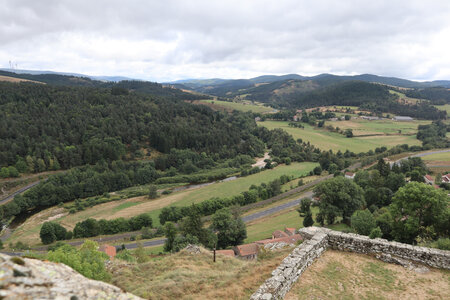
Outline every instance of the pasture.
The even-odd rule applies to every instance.
[[[399,265],[386,263],[367,255],[332,250],[328,250],[302,274],[301,279],[295,283],[285,297],[286,300],[303,299],[447,299],[450,292],[450,273],[446,270],[435,269],[431,268],[429,272],[423,273],[415,272]]]
[[[270,113],[274,111],[274,109],[270,107],[264,106],[262,104],[247,102],[232,102],[216,100],[200,100],[199,103],[202,104],[208,104],[208,106],[221,110],[225,110],[230,111],[235,110],[247,112],[252,111],[250,112],[266,114],[264,113]]]
[[[171,205],[182,206],[200,202],[215,197],[228,197],[236,195],[249,189],[252,184],[256,185],[268,182],[278,178],[282,175],[292,176],[296,178],[309,173],[318,163],[305,162],[303,163],[293,163],[289,166],[285,165],[281,165],[276,168],[230,181],[223,182],[219,182],[162,196],[156,199],[150,199],[146,196],[142,196],[110,202],[98,205],[69,215],[63,208],[57,207],[53,207],[45,210],[31,217],[14,232],[7,242],[14,242],[21,241],[33,245],[40,243],[39,234],[40,228],[45,221],[54,221],[59,223],[68,229],[72,230],[77,222],[83,221],[88,218],[105,219],[112,219],[121,217],[128,218],[143,213],[148,213],[152,216],[154,225],[159,225],[159,214],[163,208]]]
[[[269,129],[282,128],[296,139],[301,138],[303,141],[308,142],[323,150],[343,151],[348,150],[356,153],[369,151],[379,147],[385,146],[389,148],[402,144],[415,145],[421,145],[421,141],[417,140],[414,134],[417,130],[418,124],[426,124],[428,121],[400,122],[395,122],[391,120],[376,121],[358,120],[352,121],[336,121],[334,122],[326,121],[325,126],[331,125],[335,127],[337,126],[341,129],[345,129],[350,128],[355,129],[353,133],[377,134],[377,135],[348,138],[341,134],[323,129],[304,124],[305,129],[289,127],[289,122],[285,121],[270,121],[258,122],[258,126],[263,126]],[[388,135],[388,133],[394,133],[397,131],[397,135]],[[402,130],[400,135],[397,130]],[[414,135],[405,135],[407,133]]]

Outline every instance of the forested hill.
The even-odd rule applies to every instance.
[[[38,74],[34,75],[30,74],[18,74],[0,70],[0,75],[10,77],[30,80],[44,83],[56,86],[85,87],[108,88],[113,89],[114,94],[127,94],[129,91],[156,96],[160,96],[178,98],[182,98],[186,100],[204,99],[209,97],[196,95],[191,93],[187,93],[175,88],[165,87],[158,83],[146,81],[126,80],[117,82],[93,80],[89,78],[69,75],[49,74]]]
[[[229,115],[213,111],[208,107],[184,103],[184,96],[162,97],[145,95],[133,92],[112,93],[113,89],[105,88],[56,86],[26,83],[12,83],[0,82],[0,166],[22,165],[26,162],[29,171],[42,171],[50,169],[69,168],[75,166],[95,163],[101,160],[113,160],[120,159],[127,153],[131,153],[142,148],[151,147],[166,154],[171,149],[187,149],[228,157],[243,153],[255,156],[263,151],[263,144],[250,133],[257,126],[250,115],[239,113]]]

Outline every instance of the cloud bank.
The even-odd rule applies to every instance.
[[[450,79],[450,1],[373,1],[360,0],[338,1],[248,0],[208,1],[200,0],[130,1],[0,0],[0,67],[9,67],[9,61],[17,63],[18,68],[73,72],[94,75],[119,75],[158,81],[165,81],[187,78],[245,78],[266,74],[298,73],[304,75],[313,75],[321,73],[348,74],[368,73],[421,80]]]

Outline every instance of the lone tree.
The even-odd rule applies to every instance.
[[[305,217],[308,212],[310,212],[311,200],[310,198],[304,198],[300,200],[300,206],[297,210],[299,213],[300,217]]]
[[[40,233],[40,237],[43,244],[50,244],[54,242],[55,241],[62,240],[66,239],[67,233],[67,231],[64,227],[57,223],[53,222],[45,222],[41,228]]]
[[[411,182],[397,191],[392,199],[392,203],[389,208],[391,214],[393,219],[392,226],[392,234],[395,240],[408,243],[416,243],[418,237],[425,239],[434,238],[434,235],[441,236],[448,236],[450,229],[450,210],[448,206],[448,198],[445,192],[423,183],[415,182]]]
[[[306,215],[303,221],[303,226],[305,227],[309,227],[313,225],[314,223],[314,221],[312,217],[312,212],[309,210],[306,214]]]
[[[164,247],[164,251],[169,252],[173,251],[174,243],[177,233],[177,229],[173,223],[171,222],[166,222],[164,226],[164,232],[167,239],[165,242]]]
[[[211,229],[217,232],[218,241],[217,244],[219,248],[225,248],[229,246],[235,246],[240,244],[244,241],[247,236],[246,226],[240,217],[234,216],[229,208],[224,208],[219,210],[213,215],[212,220]]]
[[[365,204],[362,188],[351,180],[340,176],[325,181],[317,185],[314,190],[315,195],[320,198],[319,205],[319,215],[326,219],[328,224],[334,224],[336,217],[342,217],[344,223],[350,225],[350,217],[355,211],[362,208]]]
[[[157,187],[156,186],[152,184],[153,185],[150,185],[149,189],[149,193],[148,195],[150,199],[154,199],[158,197],[157,191]]]

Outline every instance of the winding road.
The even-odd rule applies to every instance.
[[[5,203],[11,200],[17,195],[22,193],[35,186],[41,182],[40,180],[35,182],[34,182],[24,187],[23,187],[17,191],[13,193],[4,199],[2,200],[0,200],[0,205]]]
[[[265,217],[275,214],[279,212],[299,205],[301,199],[307,197],[312,197],[313,193],[312,191],[306,191],[298,196],[296,199],[276,206],[242,217],[243,221],[246,223]],[[303,186],[301,186],[269,199],[268,199],[263,202],[270,203],[276,201],[306,190],[323,181],[332,177],[334,175],[329,175],[317,179]],[[93,239],[94,241],[101,242],[112,241],[136,235],[139,232],[132,232],[123,234]],[[139,243],[144,247],[147,247],[163,245],[166,239],[162,238]],[[407,159],[409,157],[421,157],[439,153],[450,152],[450,149],[442,150],[418,154],[409,156],[396,161],[397,162],[403,159]],[[126,249],[134,249],[138,247],[138,243],[125,244]],[[84,242],[82,241],[67,242],[74,246],[80,245]],[[361,165],[358,163],[351,166],[350,169],[355,169]],[[45,251],[47,247],[34,248],[34,250]],[[12,252],[1,252],[11,255]],[[15,255],[20,255],[20,252],[14,252]],[[122,246],[116,246],[116,248],[120,248]],[[40,183],[38,182],[34,184]]]

